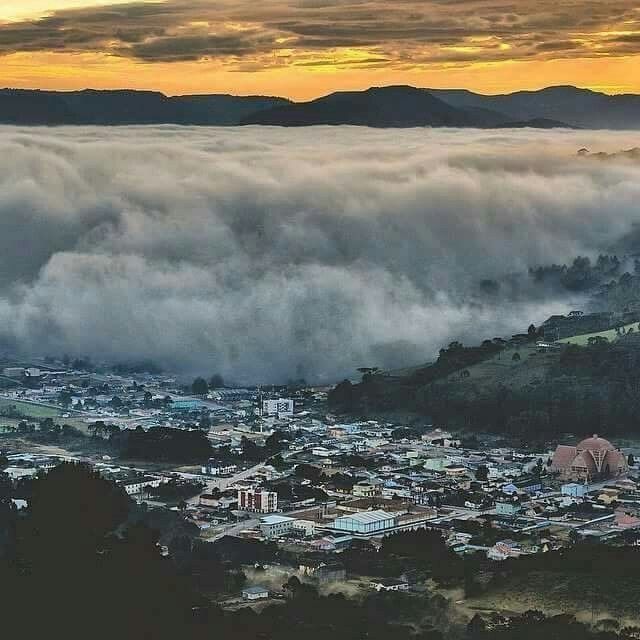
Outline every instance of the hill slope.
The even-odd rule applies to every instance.
[[[329,395],[330,404],[335,411],[364,416],[393,415],[413,416],[420,422],[427,415],[438,425],[458,429],[500,432],[514,438],[552,439],[563,433],[605,433],[630,435],[637,433],[637,414],[640,408],[635,372],[640,363],[640,336],[637,332],[619,338],[614,342],[583,345],[566,345],[550,350],[538,348],[534,342],[507,346],[496,351],[495,345],[467,348],[457,345],[444,350],[435,364],[399,376],[367,375],[359,385],[343,381]]]
[[[632,94],[611,95],[571,86],[555,86],[536,91],[522,91],[501,95],[484,95],[461,89],[446,90],[440,89],[428,89],[431,94],[457,108],[480,108],[498,111],[515,121],[526,121],[534,119],[548,119],[565,122],[578,127],[591,128],[636,129],[640,128],[640,96]]]
[[[123,90],[88,90],[68,92],[55,92],[5,89],[0,91],[0,123],[23,125],[117,125],[140,124],[227,125],[236,125],[249,114],[290,103],[287,99],[257,96],[208,95],[168,97],[158,92]]]
[[[333,125],[348,125],[378,127],[496,127],[509,126],[510,118],[494,110],[480,106],[459,107],[451,105],[422,89],[406,86],[375,87],[361,92],[339,92],[305,103],[296,103],[262,111],[246,118],[243,122],[249,124],[288,126]],[[518,123],[523,127],[527,123]],[[563,126],[561,122],[555,126]]]
[[[548,128],[565,126],[595,128],[640,128],[640,95],[610,95],[572,87],[552,87],[536,91],[524,91],[503,95],[483,95],[464,90],[420,89],[408,86],[388,86],[359,91],[338,92],[309,102],[296,103],[284,98],[264,96],[235,96],[226,94],[167,96],[159,92],[124,90],[91,90],[64,92],[5,89],[0,90],[0,124],[41,125],[91,125],[148,124],[222,125],[255,124],[297,126],[320,124],[335,125],[339,124],[384,127],[440,126],[489,128],[522,127]]]

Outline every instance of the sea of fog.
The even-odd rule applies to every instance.
[[[441,346],[454,339],[470,340],[512,333],[581,302],[558,295],[540,295],[523,285],[485,301],[478,293],[479,281],[525,273],[530,266],[567,261],[580,254],[593,256],[610,248],[640,221],[640,162],[577,157],[578,148],[610,152],[640,145],[640,132],[428,130],[381,130],[321,127],[307,129],[142,127],[102,128],[4,128],[0,128],[0,346],[28,353],[86,355],[115,361],[150,359],[183,373],[219,373],[237,382],[264,382],[300,378],[329,381],[352,374],[358,366],[398,367],[430,360]]]

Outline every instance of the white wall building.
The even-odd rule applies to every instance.
[[[249,600],[249,601],[261,599],[265,599],[269,597],[269,591],[265,587],[257,586],[247,587],[242,591],[242,596],[244,600]]]
[[[269,539],[280,537],[293,529],[296,521],[295,519],[284,516],[274,515],[262,517],[259,525],[263,536]]]
[[[293,416],[294,410],[294,403],[293,399],[287,399],[280,398],[276,399],[262,399],[261,414],[264,417],[289,417]]]
[[[305,537],[310,537],[314,535],[316,530],[316,524],[313,520],[309,520],[297,519],[294,523],[292,528],[297,532],[298,532]]]
[[[158,488],[163,481],[161,478],[146,477],[142,477],[129,480],[125,480],[119,483],[124,488],[127,495],[137,495],[149,488]]]
[[[202,474],[207,475],[215,476],[224,475],[229,475],[234,473],[237,469],[237,465],[232,464],[226,465],[221,465],[214,463],[209,463],[201,467]]]

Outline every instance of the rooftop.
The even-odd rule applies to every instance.
[[[380,510],[375,510],[373,511],[361,512],[342,516],[337,519],[348,518],[363,524],[371,523],[386,520],[393,519],[393,515],[387,512]]]
[[[607,440],[598,436],[596,433],[592,437],[585,439],[576,446],[579,451],[584,450],[613,450],[614,448],[612,444]]]
[[[258,586],[250,586],[252,587],[247,587],[242,590],[243,593],[252,594],[258,594],[267,592],[268,594],[268,590],[266,587]]]
[[[284,523],[293,521],[295,519],[289,517],[274,515],[270,515],[261,518],[261,523],[263,524],[272,525]]]

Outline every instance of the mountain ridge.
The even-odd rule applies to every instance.
[[[404,85],[391,85],[358,91],[338,91],[302,103],[275,96],[241,96],[225,93],[168,96],[158,91],[125,89],[85,89],[77,91],[54,91],[34,89],[0,89],[0,124],[27,125],[125,125],[164,124],[225,126],[244,125],[307,126],[321,124],[400,128],[405,127],[467,127],[490,128],[523,127],[547,128],[558,127],[587,128],[640,129],[640,95],[632,94],[611,95],[568,85],[553,86],[538,90],[526,90],[503,94],[484,95],[465,89],[442,89],[420,88]]]
[[[490,109],[482,105],[458,106],[441,99],[428,90],[405,85],[393,85],[382,87],[372,87],[363,91],[341,91],[307,102],[287,104],[262,111],[243,119],[242,124],[281,126],[348,125],[388,128],[428,127],[450,127],[503,128],[509,126],[513,118],[494,109]],[[520,119],[515,126],[528,126],[537,127],[539,118],[527,120]],[[571,127],[567,123],[546,119],[544,126]]]

